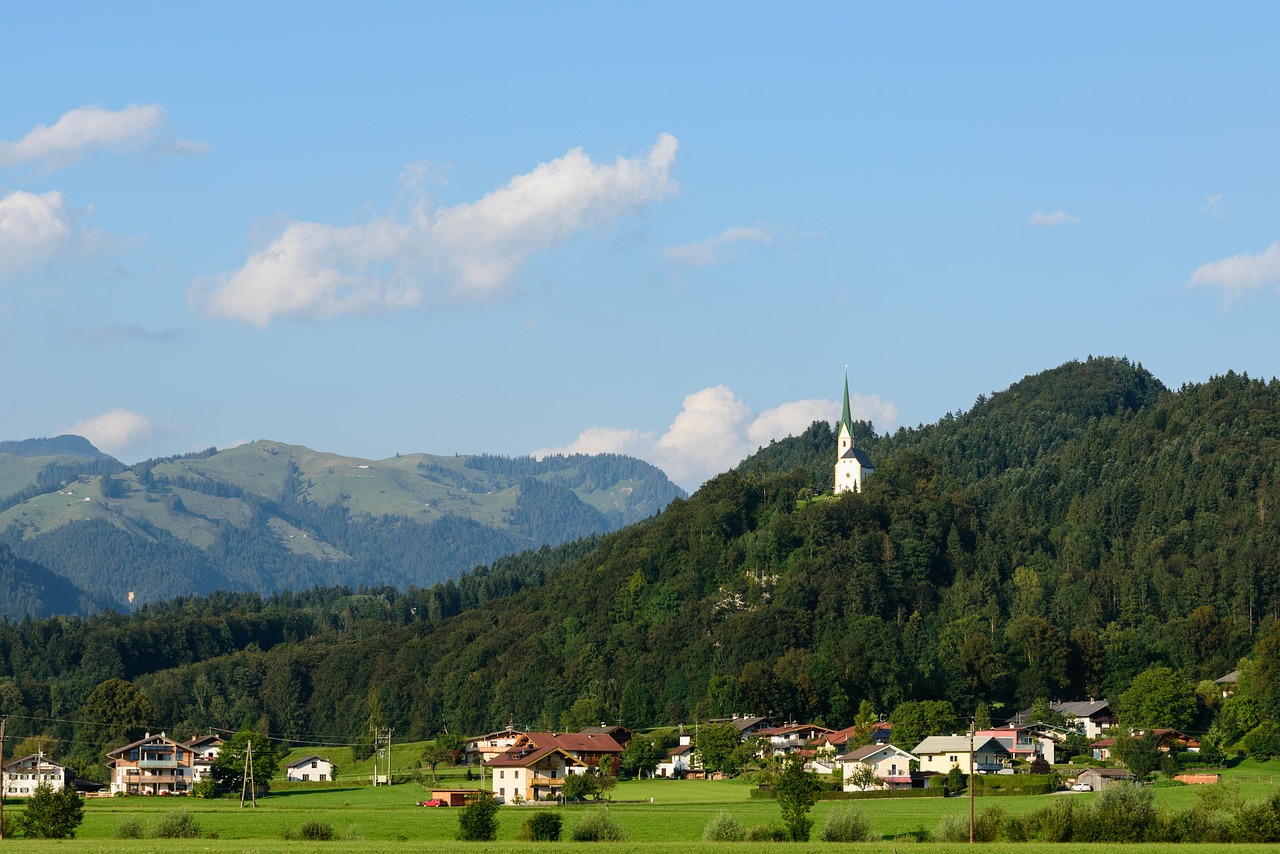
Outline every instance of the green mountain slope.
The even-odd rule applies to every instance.
[[[540,461],[482,457],[442,457],[420,454],[373,461],[317,452],[300,446],[260,440],[237,448],[151,461],[126,469],[111,458],[0,455],[0,495],[9,494],[0,507],[0,532],[13,549],[119,607],[221,588],[262,591],[330,584],[428,585],[517,551],[603,533],[655,513],[680,492],[657,468],[624,457],[555,457]],[[67,449],[59,442],[8,443],[31,452]]]
[[[219,595],[155,605],[133,616],[0,628],[0,680],[30,672],[67,675],[54,661],[77,662],[75,650],[114,650],[112,674],[137,681],[165,723],[183,727],[234,726],[249,716],[265,716],[273,732],[360,737],[369,713],[360,699],[375,689],[387,721],[407,738],[457,730],[478,731],[507,722],[553,729],[618,718],[629,726],[686,723],[740,711],[845,725],[863,700],[885,714],[904,701],[946,698],[965,716],[983,702],[995,710],[1029,706],[1035,699],[1118,695],[1153,664],[1169,667],[1189,686],[1232,669],[1274,625],[1280,604],[1280,384],[1229,374],[1171,391],[1125,360],[1096,359],[1043,372],[933,425],[865,440],[877,468],[862,494],[813,497],[835,458],[828,424],[776,444],[653,517],[597,539],[522,554],[426,589],[330,588],[269,598]],[[40,680],[20,693],[29,707],[43,696]],[[220,703],[202,703],[188,687],[198,682]]]

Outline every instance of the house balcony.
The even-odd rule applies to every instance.
[[[164,769],[175,769],[179,767],[179,763],[174,759],[163,760],[159,759],[144,759],[139,761],[137,767],[147,769],[157,768]]]

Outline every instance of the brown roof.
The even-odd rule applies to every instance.
[[[621,753],[623,749],[610,735],[597,733],[561,733],[538,732],[524,734],[527,741],[538,747],[557,747],[571,753]]]
[[[562,754],[566,762],[580,765],[584,764],[561,748],[553,746],[537,747],[529,745],[522,747],[514,747],[484,762],[485,766],[501,767],[527,767],[554,753]]]
[[[176,742],[162,734],[157,735],[148,735],[141,739],[111,751],[107,752],[106,756],[116,756],[122,754],[126,751],[144,745],[171,746],[177,750],[184,750],[188,752],[194,752],[190,748]]]

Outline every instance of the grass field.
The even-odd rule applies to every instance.
[[[282,788],[260,801],[257,808],[240,808],[238,801],[154,798],[105,798],[86,801],[85,820],[74,841],[4,840],[2,851],[209,852],[340,851],[450,851],[500,852],[580,847],[572,842],[555,845],[515,842],[522,822],[536,808],[510,805],[499,810],[498,843],[456,843],[457,809],[420,808],[414,804],[428,796],[428,788],[406,783],[390,787],[348,786]],[[601,845],[611,851],[655,852],[689,848],[710,852],[803,851],[831,850],[832,845],[814,842],[807,845],[742,843],[706,844],[699,842],[704,825],[718,812],[727,811],[746,826],[776,822],[780,812],[775,802],[749,798],[753,785],[739,780],[715,781],[644,780],[621,783],[614,791],[608,814],[624,828],[629,842]],[[934,831],[945,815],[967,813],[968,800],[961,798],[819,803],[811,812],[816,831],[831,811],[853,806],[869,818],[883,842],[840,846],[841,850],[942,852],[972,850],[964,846],[917,842],[912,833]],[[146,825],[179,808],[190,812],[206,835],[217,834],[217,839],[179,840],[115,840],[116,831],[125,820],[135,819]],[[1246,799],[1260,799],[1277,790],[1271,767],[1255,763],[1245,763],[1226,772],[1225,779],[1237,781]],[[1049,798],[1093,799],[1096,795],[1087,793],[979,798],[977,811],[996,804],[1008,814],[1023,814],[1044,806]],[[983,845],[984,852],[1106,852],[1115,846],[1074,844],[1052,845],[1006,843]],[[285,842],[283,836],[308,820],[327,821],[342,839],[332,842]],[[1195,802],[1195,786],[1154,789],[1159,805],[1179,810]],[[564,815],[566,832],[582,818],[603,806],[552,807]],[[1232,852],[1275,851],[1276,846],[1231,846]],[[1134,853],[1167,850],[1169,846],[1137,845],[1125,847]],[[1179,852],[1209,851],[1211,846],[1179,846]],[[13,801],[6,803],[6,815],[18,814],[22,807]],[[450,774],[440,785],[465,785],[461,779]]]

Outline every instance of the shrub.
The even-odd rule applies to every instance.
[[[480,791],[459,811],[459,828],[457,839],[464,841],[492,841],[496,838],[497,824],[497,805],[491,793]]]
[[[73,838],[76,829],[83,819],[83,801],[74,790],[68,787],[55,791],[48,784],[41,784],[27,802],[25,811],[20,821],[26,838]]]
[[[191,791],[192,796],[200,798],[211,799],[220,797],[215,781],[210,777],[205,777],[193,785]]]
[[[352,824],[344,832],[341,838],[345,841],[364,841],[365,835],[358,825]]]
[[[969,841],[969,829],[968,816],[957,813],[953,813],[943,817],[937,829],[933,835],[934,841],[958,843]]]
[[[789,830],[780,824],[774,823],[772,824],[752,826],[747,832],[747,841],[754,842],[786,842],[792,840]]]
[[[714,816],[706,825],[702,834],[702,840],[708,842],[738,842],[745,841],[747,837],[747,832],[744,826],[734,818],[730,813],[722,811]]]
[[[1280,842],[1280,792],[1265,800],[1246,804],[1237,813],[1237,834],[1236,841],[1245,842]]]
[[[560,814],[547,811],[538,811],[524,820],[519,838],[525,841],[559,841],[562,832],[563,818]]]
[[[578,842],[606,842],[623,841],[626,837],[622,829],[608,814],[607,810],[588,815],[573,828],[571,839]]]
[[[191,814],[183,809],[163,814],[150,835],[156,838],[174,839],[197,838],[201,835],[199,824]]]
[[[1107,787],[1101,794],[1093,811],[1093,819],[1089,824],[1096,837],[1086,841],[1113,842],[1132,842],[1143,841],[1155,822],[1154,793],[1148,789],[1132,784],[1116,784]]]
[[[877,840],[879,837],[872,832],[869,820],[856,809],[846,808],[829,814],[818,837],[825,842],[865,842]]]
[[[1053,843],[1067,842],[1073,838],[1073,829],[1077,811],[1075,801],[1071,798],[1058,798],[1033,815],[1037,826],[1033,832],[1043,841]],[[1082,812],[1089,812],[1086,808]]]
[[[306,820],[299,826],[296,836],[298,840],[313,841],[332,841],[335,837],[335,831],[330,823],[319,820]]]
[[[115,838],[120,839],[140,839],[145,837],[144,829],[140,820],[136,818],[126,818],[117,826]]]

